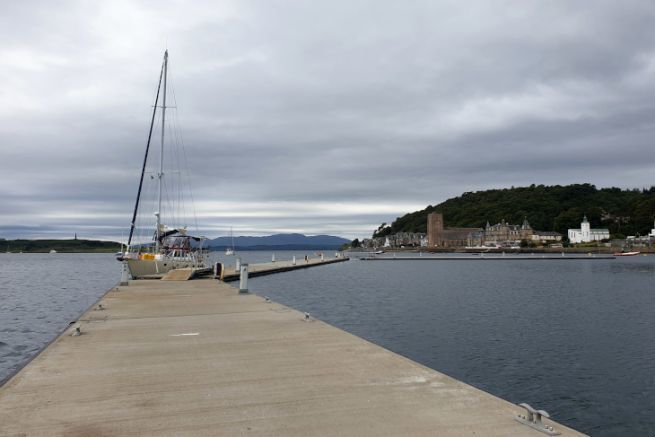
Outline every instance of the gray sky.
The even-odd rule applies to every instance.
[[[168,46],[180,130],[183,135],[200,232],[213,237],[226,234],[232,226],[236,235],[258,235],[279,232],[327,233],[351,238],[368,236],[381,222],[470,191],[522,185],[588,182],[601,186],[648,187],[654,184],[655,156],[655,1],[354,1],[170,1],[0,1],[0,237],[53,237],[118,238],[129,226],[163,50]]]

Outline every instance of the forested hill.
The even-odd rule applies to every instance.
[[[586,214],[593,227],[608,228],[613,236],[618,238],[629,235],[646,235],[653,226],[655,214],[655,186],[644,190],[624,190],[616,187],[598,189],[592,184],[583,184],[546,186],[534,184],[528,187],[468,192],[434,206],[399,217],[390,225],[382,224],[373,236],[382,236],[399,232],[426,232],[427,215],[432,212],[443,213],[445,226],[454,227],[483,227],[488,221],[492,224],[505,220],[512,224],[521,224],[526,216],[534,230],[556,231],[566,235],[568,228],[579,228],[582,217]]]
[[[15,240],[6,240],[0,237],[0,252],[37,252],[46,253],[53,249],[59,252],[115,252],[121,249],[120,243],[108,241],[73,239],[64,240],[54,239],[32,240],[19,239]]]

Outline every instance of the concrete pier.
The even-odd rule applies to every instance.
[[[288,261],[277,261],[265,263],[253,264],[248,264],[248,273],[249,277],[254,277],[294,270],[302,269],[322,265],[344,262],[350,259],[346,257],[330,258],[323,259],[319,258],[309,258],[307,261],[303,260],[295,263],[295,258]],[[239,272],[235,270],[235,266],[225,266],[224,281],[229,282],[239,280]]]
[[[294,263],[295,257],[291,260],[287,261],[273,261],[264,263],[252,264],[249,265],[249,276],[260,276],[321,265],[348,261],[349,257],[340,256],[334,258],[324,259],[323,257],[315,258],[310,258],[298,264]],[[165,274],[147,275],[140,276],[139,279],[144,280],[188,280],[208,276],[213,274],[213,267],[196,269],[186,268],[172,270]],[[234,265],[223,265],[224,271],[224,281],[231,281],[238,280],[241,263],[241,259],[237,258]]]
[[[232,436],[237,435],[296,436],[397,436],[401,435],[454,436],[472,435],[537,437],[546,435],[514,420],[523,409],[287,307],[253,294],[240,294],[236,288],[212,278],[181,282],[140,280],[112,289],[87,313],[0,389],[0,436],[127,436]],[[549,420],[545,422],[566,437],[581,434]],[[81,335],[72,335],[79,326]]]

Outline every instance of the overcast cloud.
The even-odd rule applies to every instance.
[[[279,232],[327,233],[349,237],[367,237],[381,222],[470,191],[522,185],[588,182],[601,186],[644,187],[654,186],[655,154],[655,3],[651,1],[336,1],[158,1],[1,2],[0,36],[0,237],[55,237],[118,238],[129,226],[154,94],[164,48],[168,46],[177,107],[177,121],[183,135],[200,231],[213,237],[226,234],[231,226],[238,235],[258,235]]]

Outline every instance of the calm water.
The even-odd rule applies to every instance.
[[[655,435],[655,297],[655,256],[611,260],[499,261],[356,261],[250,279],[250,291],[265,295],[445,373],[515,403],[526,402],[549,412],[554,419],[594,436]],[[25,254],[0,255],[0,379],[9,374],[55,336],[118,280],[120,268],[111,255]],[[240,252],[243,262],[270,261],[270,252]],[[277,252],[277,259],[291,259],[292,252]],[[299,260],[306,252],[295,252]]]
[[[0,381],[12,374],[53,339],[120,279],[120,265],[111,254],[8,254],[0,253]]]

